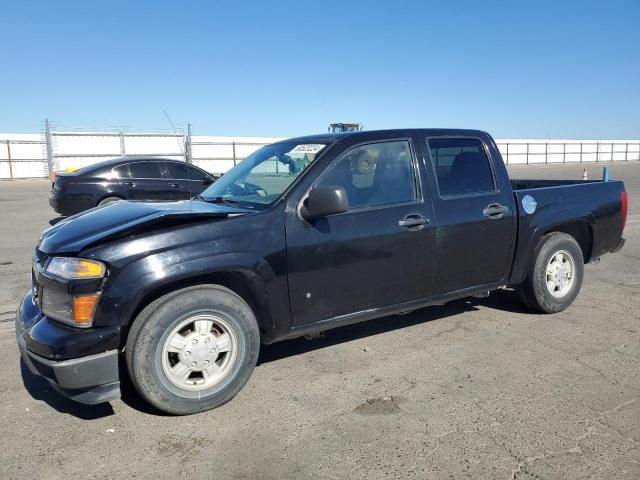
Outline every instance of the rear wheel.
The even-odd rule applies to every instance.
[[[220,406],[234,397],[247,382],[255,366],[259,350],[259,331],[253,312],[243,299],[229,289],[215,285],[203,285],[187,288],[165,295],[147,306],[136,319],[131,329],[126,348],[127,365],[134,385],[142,397],[160,410],[174,414],[191,414]]]
[[[115,202],[122,200],[122,198],[115,196],[111,196],[103,199],[96,205],[99,206],[103,206],[108,205]]]
[[[527,278],[518,289],[521,298],[526,307],[546,313],[554,313],[562,311],[572,304],[579,292],[583,281],[584,267],[582,251],[574,237],[561,232],[552,232],[541,238],[534,252]]]

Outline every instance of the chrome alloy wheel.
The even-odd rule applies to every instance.
[[[237,356],[238,344],[235,332],[227,321],[218,316],[210,314],[200,314],[188,318],[175,327],[167,337],[164,343],[162,351],[162,365],[163,371],[169,381],[179,388],[190,391],[200,391],[205,390],[221,382],[227,375],[231,369]]]
[[[553,255],[547,264],[546,273],[546,285],[549,292],[553,297],[560,298],[565,296],[571,289],[574,283],[575,262],[571,254],[564,250],[560,250]]]

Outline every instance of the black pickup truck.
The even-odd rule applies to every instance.
[[[260,345],[386,315],[400,313],[506,287],[517,288],[527,307],[551,314],[567,308],[577,296],[583,279],[583,265],[622,247],[628,197],[621,181],[510,180],[496,145],[488,133],[473,130],[409,129],[309,136],[278,142],[257,151],[192,200],[172,203],[116,202],[69,218],[44,231],[33,254],[33,284],[17,311],[16,334],[23,361],[32,372],[43,376],[64,395],[86,404],[108,401],[120,397],[120,366],[125,366],[139,394],[162,411],[187,415],[216,407],[233,398],[249,379],[258,358]]]

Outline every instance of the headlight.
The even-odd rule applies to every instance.
[[[100,293],[77,295],[71,295],[65,292],[54,290],[50,288],[43,288],[42,293],[42,310],[44,314],[56,320],[76,326],[85,327],[91,326],[95,310],[99,297]]]
[[[92,279],[105,277],[106,269],[104,264],[97,261],[77,258],[65,257],[54,257],[49,263],[46,268],[46,272],[69,280],[78,279]]]

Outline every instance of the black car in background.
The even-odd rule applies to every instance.
[[[201,192],[218,178],[197,167],[180,161],[162,158],[123,157],[103,162],[88,166],[71,173],[57,173],[49,198],[49,205],[58,213],[65,216],[72,215],[97,206],[120,200],[161,200],[174,201],[188,199]]]

